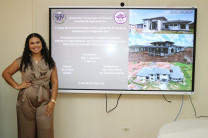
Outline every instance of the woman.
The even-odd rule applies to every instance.
[[[23,56],[16,59],[11,65],[6,68],[2,74],[3,77],[9,85],[18,90],[19,90],[19,94],[17,100],[16,108],[17,110],[18,132],[18,138],[54,138],[53,129],[53,112],[56,100],[58,85],[57,70],[54,62],[52,58],[49,54],[46,44],[44,40],[40,35],[36,33],[32,33],[26,38],[24,51]],[[18,84],[12,77],[15,72],[20,71],[22,76],[22,83]],[[49,82],[51,82],[51,91],[50,93]]]

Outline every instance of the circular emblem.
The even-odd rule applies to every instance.
[[[126,12],[122,11],[117,11],[115,15],[114,14],[114,19],[116,23],[120,24],[124,24],[125,23],[127,19],[127,15]]]
[[[53,15],[53,21],[54,19],[55,23],[60,24],[64,23],[64,22],[66,18],[66,16],[64,12],[59,10],[57,11],[55,11]]]

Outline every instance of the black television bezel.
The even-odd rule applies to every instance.
[[[197,24],[197,8],[193,7],[175,7],[171,8],[167,7],[96,7],[84,7],[86,6],[81,7],[77,7],[71,6],[67,7],[63,6],[57,7],[49,7],[49,52],[51,56],[52,50],[51,41],[52,43],[51,36],[52,36],[51,31],[51,26],[52,16],[51,14],[53,9],[119,9],[117,10],[126,9],[143,9],[166,10],[194,10],[194,34],[193,49],[193,53],[192,80],[192,90],[149,90],[142,90],[116,89],[86,89],[68,88],[58,88],[58,91],[62,93],[101,93],[120,94],[159,94],[178,95],[192,95],[194,94],[195,82],[195,67],[196,49],[196,42]]]

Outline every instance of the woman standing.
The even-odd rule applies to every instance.
[[[16,107],[17,111],[18,131],[18,138],[54,138],[53,125],[53,112],[56,101],[57,91],[58,87],[58,83],[57,70],[54,62],[52,58],[49,54],[46,44],[42,36],[36,33],[32,33],[26,38],[24,51],[23,52],[23,56],[18,58],[10,65],[6,68],[2,74],[3,77],[8,84],[19,91]],[[12,77],[15,72],[20,71],[22,76],[22,83],[18,84]],[[51,92],[49,86],[49,82],[51,82],[52,87],[51,88]]]

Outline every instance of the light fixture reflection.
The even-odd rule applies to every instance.
[[[108,52],[112,53],[113,52],[115,51],[114,45],[108,45],[107,48]]]

